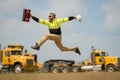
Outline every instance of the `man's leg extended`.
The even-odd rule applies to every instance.
[[[74,51],[78,54],[81,55],[81,54],[78,47],[75,48],[65,47],[62,45],[61,40],[60,42],[58,41],[56,42],[55,40],[55,43],[61,51]]]
[[[63,51],[75,51],[76,48],[72,48],[63,46],[63,43],[62,45],[61,40],[57,40],[59,41],[55,41],[55,43],[60,50]]]
[[[59,37],[58,38],[54,40],[56,45],[57,45],[58,48],[62,51],[74,51],[78,54],[80,55],[81,54],[78,47],[74,48],[67,47],[63,46],[63,44],[61,42],[61,36]]]

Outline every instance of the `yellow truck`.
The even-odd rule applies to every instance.
[[[36,67],[37,63],[37,55],[29,53],[24,53],[23,50],[23,46],[18,44],[9,44],[6,49],[5,47],[2,51],[1,46],[0,44],[0,72],[5,71],[12,71],[16,73],[19,73],[23,71],[24,70],[28,70],[26,71],[31,70],[35,70],[37,66]]]
[[[120,58],[115,56],[108,56],[108,53],[100,49],[94,49],[93,47],[93,50],[91,54],[91,60],[93,65],[101,65],[102,66],[102,70],[106,70],[110,72],[112,72],[119,69],[120,65]]]
[[[109,72],[112,72],[120,69],[120,58],[115,56],[108,56],[108,53],[100,49],[94,49],[94,47],[92,47],[91,57],[91,61],[89,63],[88,60],[83,61],[81,64],[74,64],[72,69],[74,73],[75,72],[78,72],[79,70],[83,71],[87,70],[85,71],[92,70],[97,70],[102,71],[100,70],[105,70]]]

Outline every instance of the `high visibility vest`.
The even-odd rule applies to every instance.
[[[61,24],[65,22],[68,22],[69,20],[69,18],[67,17],[63,18],[55,19],[54,20],[50,22],[51,21],[40,19],[39,18],[39,23],[43,24],[48,26],[50,34],[51,33],[52,34],[61,35]]]
[[[54,19],[54,20],[50,22],[51,21],[47,20],[39,19],[39,23],[42,24],[47,25],[49,29],[56,29],[60,28],[62,23],[67,22],[69,21],[68,17],[66,17],[64,18]]]

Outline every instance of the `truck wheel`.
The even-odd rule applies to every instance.
[[[106,69],[108,72],[112,72],[116,70],[115,69],[114,65],[108,65]]]
[[[14,70],[15,73],[19,73],[22,72],[22,66],[20,65],[15,65]]]
[[[63,73],[68,73],[69,71],[70,70],[66,67],[65,66],[62,70]]]
[[[59,68],[58,67],[54,67],[50,70],[54,73],[59,73]]]
[[[79,70],[79,68],[77,67],[73,67],[72,70],[74,72],[78,72]]]

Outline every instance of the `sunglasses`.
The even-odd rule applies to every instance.
[[[48,16],[51,17],[53,16]]]

